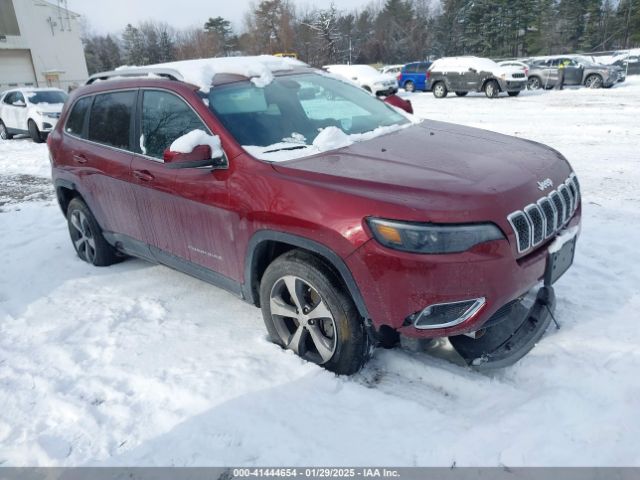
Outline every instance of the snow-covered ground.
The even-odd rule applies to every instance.
[[[46,147],[22,139],[0,143],[0,465],[454,465],[640,465],[640,199],[640,76],[612,89],[524,93],[520,97],[489,100],[480,95],[436,100],[429,92],[409,95],[419,116],[461,123],[549,143],[568,157],[581,179],[584,201],[584,223],[574,267],[557,283],[559,331],[551,328],[538,346],[518,364],[488,376],[414,349],[379,351],[361,374],[341,379],[267,342],[259,311],[220,290],[169,269],[133,260],[103,270],[90,267],[76,257],[67,236],[66,224],[43,177],[50,175]]]

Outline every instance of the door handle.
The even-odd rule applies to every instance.
[[[133,172],[133,176],[138,179],[142,181],[148,182],[154,180],[154,177],[149,171],[145,170],[134,170]]]
[[[73,160],[78,163],[83,164],[87,163],[87,158],[82,154],[73,154]]]

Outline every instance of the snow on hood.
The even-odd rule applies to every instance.
[[[308,65],[298,60],[286,57],[282,58],[268,55],[259,56],[230,57],[187,60],[150,65],[146,67],[174,69],[179,72],[184,81],[196,85],[203,91],[209,91],[213,77],[217,74],[233,74],[248,77],[258,87],[266,87],[273,79],[273,72],[290,70],[296,67],[307,67]],[[134,66],[123,66],[115,70],[142,68]]]

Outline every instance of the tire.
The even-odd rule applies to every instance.
[[[409,80],[410,81],[405,82],[404,87],[405,91],[408,92],[414,92],[415,90],[415,86],[414,82]]]
[[[516,97],[522,92],[518,91],[510,91],[506,93],[508,93],[508,96],[512,97]]]
[[[590,74],[585,80],[584,84],[587,88],[598,89],[596,88],[601,88],[603,84],[603,80],[601,76],[597,74]]]
[[[13,138],[13,134],[10,134],[7,129],[3,122],[0,119],[0,139],[3,140],[9,140]]]
[[[43,143],[45,139],[46,138],[42,135],[37,126],[33,120],[29,120],[28,123],[28,130],[31,137],[34,143]]]
[[[541,88],[542,88],[542,84],[540,78],[535,76],[531,77],[529,77],[527,84],[527,88],[531,90],[537,90]]]
[[[485,83],[485,84],[483,89],[485,93],[485,95],[489,98],[497,98],[500,92],[500,89],[498,83],[494,80],[490,80]]]
[[[81,259],[95,266],[109,266],[122,260],[123,256],[105,240],[101,229],[87,205],[80,198],[76,197],[70,201],[67,210],[67,219],[69,231],[72,243],[76,252]]]
[[[459,97],[464,97],[469,93],[467,92],[462,92],[456,91],[455,94]]]
[[[433,93],[436,98],[444,98],[448,95],[448,90],[444,82],[440,81],[434,84],[432,89]]]
[[[303,359],[317,364],[337,374],[348,375],[358,372],[369,358],[372,343],[368,331],[353,302],[338,278],[320,258],[301,250],[293,250],[280,256],[269,265],[262,278],[260,288],[261,309],[266,328],[272,341],[283,348],[292,350]]]

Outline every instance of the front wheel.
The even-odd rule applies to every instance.
[[[603,83],[602,77],[596,74],[592,74],[587,77],[585,81],[585,85],[587,88],[591,88],[595,89],[600,88],[602,87]]]
[[[13,135],[9,133],[6,127],[2,121],[0,119],[0,139],[5,140],[9,140],[13,138]]]
[[[294,250],[280,256],[269,265],[262,278],[260,288],[261,308],[265,325],[272,341],[285,349],[289,349],[304,359],[322,366],[335,373],[349,375],[358,372],[369,357],[371,343],[368,332],[351,298],[337,277],[319,258],[300,250]]]
[[[28,130],[33,142],[38,143],[43,143],[45,139],[39,130],[36,124],[33,120],[29,120],[28,125]]]
[[[447,96],[448,92],[446,85],[442,82],[437,82],[433,87],[433,93],[436,98],[444,98]]]
[[[513,97],[517,97],[520,93],[520,91],[511,91],[507,92],[508,94],[508,96]]]
[[[529,77],[527,85],[527,88],[531,90],[537,90],[541,88],[542,86],[540,79],[540,78],[533,76],[535,77]]]
[[[406,92],[414,92],[415,90],[415,86],[414,82],[409,80],[404,84],[404,88]]]
[[[485,95],[489,98],[494,98],[498,97],[500,90],[498,83],[494,80],[489,80],[485,85],[484,89]]]

